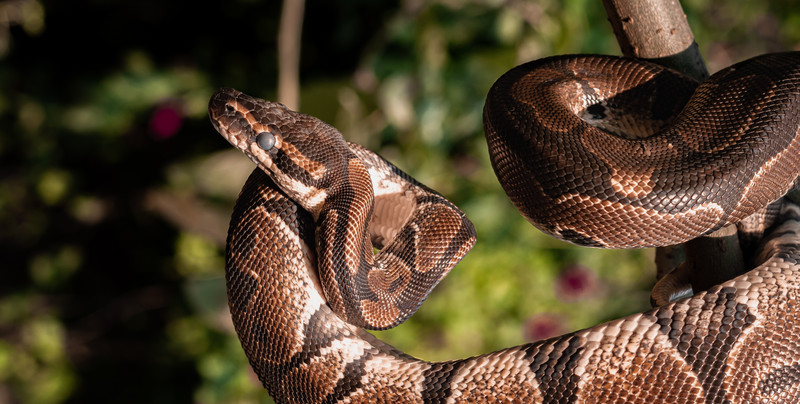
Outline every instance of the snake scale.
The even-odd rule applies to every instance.
[[[231,316],[247,358],[275,402],[415,402],[426,403],[485,402],[636,402],[715,403],[800,403],[800,210],[786,203],[779,226],[762,246],[760,265],[743,275],[682,300],[570,334],[466,359],[432,363],[416,359],[378,340],[363,329],[393,327],[413,313],[434,286],[476,242],[473,226],[456,207],[372,152],[345,141],[337,130],[317,119],[224,87],[211,98],[208,111],[215,129],[256,163],[233,210],[226,252],[226,276]],[[532,223],[556,237],[588,246],[625,247],[674,244],[704,234],[753,213],[782,196],[800,175],[800,52],[761,56],[727,68],[700,85],[666,69],[644,62],[607,56],[561,56],[532,62],[508,71],[490,90],[484,111],[484,125],[494,170],[513,202]],[[636,130],[652,136],[633,140]]]

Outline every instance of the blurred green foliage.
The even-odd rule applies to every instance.
[[[213,131],[206,119],[206,102],[217,86],[231,86],[256,96],[275,98],[276,37],[280,3],[243,1],[196,4],[191,2],[2,0],[0,30],[0,349],[0,402],[41,404],[97,402],[204,403],[270,402],[251,372],[230,324],[224,288],[223,249],[226,225],[235,196],[252,166]],[[495,78],[519,62],[560,53],[619,53],[600,1],[405,0],[389,2],[343,1],[307,1],[302,41],[301,110],[335,124],[349,140],[371,147],[463,208],[476,225],[480,242],[408,323],[378,335],[408,352],[428,360],[452,359],[522,343],[544,313],[561,333],[647,308],[647,290],[653,277],[648,253],[576,249],[542,235],[519,216],[502,193],[489,165],[481,127],[482,99]],[[800,48],[800,12],[791,0],[755,1],[686,0],[683,5],[711,71],[759,53]],[[584,289],[570,298],[563,288]]]

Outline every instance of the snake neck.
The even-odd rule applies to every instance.
[[[331,179],[331,183],[327,188],[327,197],[316,213],[313,209],[306,208],[314,217],[316,225],[316,244],[319,272],[326,298],[333,311],[348,323],[370,326],[363,317],[360,302],[366,298],[373,298],[369,285],[369,276],[374,268],[373,251],[368,232],[368,225],[372,215],[374,199],[370,177],[362,162],[354,156],[346,162],[344,173]]]

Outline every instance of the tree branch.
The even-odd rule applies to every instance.
[[[624,55],[648,60],[679,71],[699,81],[705,80],[709,75],[701,56],[682,8],[677,0],[603,0],[604,6],[621,49]],[[735,227],[729,226],[708,236],[687,242],[685,246],[685,258],[690,281],[694,291],[704,290],[711,286],[736,276],[744,270],[744,262]],[[656,254],[656,263],[659,278],[680,264],[681,255],[674,246],[666,249],[659,249]]]

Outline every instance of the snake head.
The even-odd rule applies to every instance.
[[[244,153],[272,178],[280,188],[314,215],[327,195],[325,191],[333,180],[328,173],[342,172],[337,164],[347,164],[347,158],[351,153],[344,139],[336,129],[313,117],[293,111],[282,104],[252,97],[231,88],[221,88],[212,97],[209,103],[209,116],[214,127],[227,141]]]
[[[250,97],[234,89],[228,88],[221,88],[212,97],[209,104],[209,116],[214,127],[228,142],[239,149],[268,172],[274,164],[274,160],[278,152],[284,145],[284,137],[280,128],[291,125],[292,112],[284,105]]]

